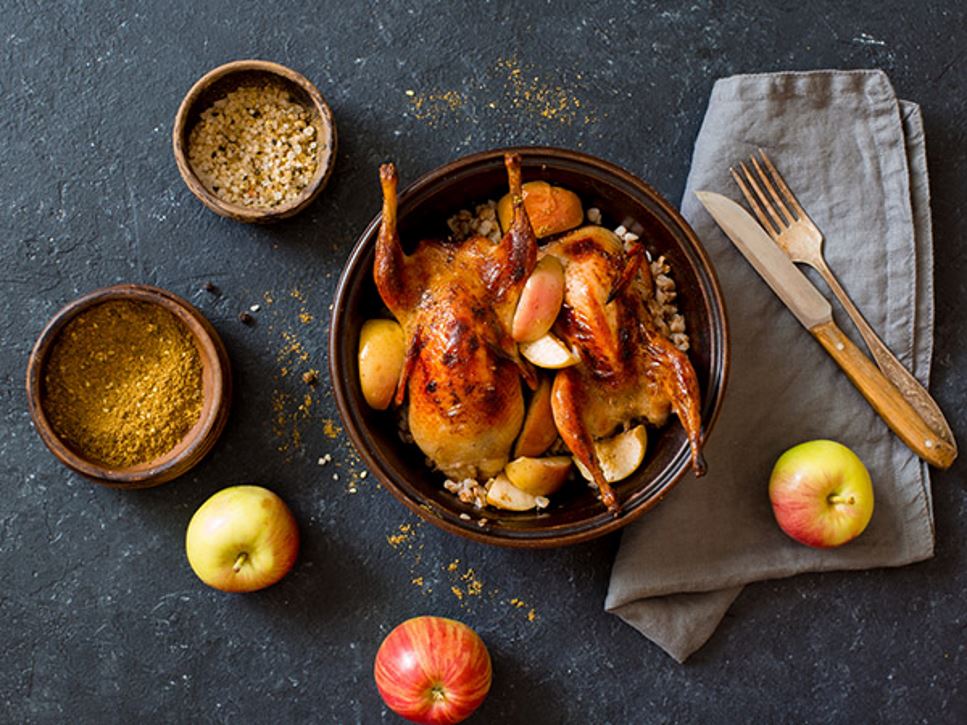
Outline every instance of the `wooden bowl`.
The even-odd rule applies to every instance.
[[[174,155],[180,174],[192,193],[210,209],[220,215],[247,223],[266,223],[293,216],[304,209],[318,196],[328,181],[334,167],[337,147],[337,132],[331,109],[317,88],[300,73],[276,63],[259,60],[241,60],[228,63],[211,70],[193,85],[181,103],[176,114],[172,135]],[[226,95],[240,87],[266,84],[280,86],[292,93],[311,113],[322,129],[327,130],[328,142],[317,147],[318,165],[310,182],[293,201],[270,208],[245,206],[228,202],[210,192],[195,173],[189,161],[188,144],[190,133],[204,111]]]
[[[227,352],[215,329],[198,311],[185,300],[166,290],[146,285],[122,284],[91,292],[65,306],[48,323],[36,342],[29,358],[26,383],[29,410],[35,427],[41,438],[57,459],[69,468],[100,484],[120,488],[143,488],[158,485],[180,476],[196,465],[211,450],[226,425],[231,401],[231,373]],[[55,432],[44,410],[45,395],[44,372],[50,351],[64,326],[78,315],[102,303],[117,300],[129,300],[157,305],[171,313],[187,327],[196,345],[202,365],[203,402],[199,419],[178,445],[157,459],[122,469],[109,467],[86,459],[62,440]]]
[[[615,486],[623,511],[614,518],[585,485],[570,485],[553,497],[550,508],[542,512],[514,512],[473,509],[442,488],[443,476],[428,469],[418,448],[400,441],[395,413],[374,411],[365,404],[358,382],[357,350],[361,326],[367,318],[386,315],[373,282],[374,249],[380,217],[375,217],[359,238],[340,277],[335,296],[329,339],[330,371],[337,405],[346,431],[365,463],[389,491],[413,511],[442,529],[486,543],[522,547],[551,547],[580,542],[619,529],[658,503],[690,468],[689,449],[683,429],[674,416],[663,428],[649,430],[649,448],[644,464],[629,478]],[[650,186],[617,166],[578,152],[540,147],[486,151],[457,160],[420,177],[400,194],[399,226],[404,245],[410,250],[420,238],[447,236],[446,219],[458,210],[504,195],[508,185],[502,156],[508,151],[521,153],[523,180],[544,180],[564,186],[580,195],[586,209],[595,206],[603,212],[605,225],[613,229],[620,224],[639,234],[650,251],[668,257],[679,293],[679,309],[685,317],[691,344],[689,353],[701,387],[703,431],[707,439],[718,414],[726,384],[729,355],[726,311],[714,270],[697,236],[675,209]],[[379,194],[376,168],[372,169],[372,192],[375,204]]]

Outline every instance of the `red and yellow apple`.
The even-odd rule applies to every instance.
[[[839,546],[857,537],[867,526],[872,516],[874,505],[874,496],[870,475],[862,461],[846,446],[830,440],[814,440],[794,446],[781,455],[774,466],[769,483],[769,494],[776,520],[783,531],[798,542],[817,548],[827,548]]]
[[[270,586],[280,580],[294,565],[299,549],[299,530],[291,511],[279,496],[265,488],[251,485],[241,485],[223,489],[212,496],[196,511],[188,525],[186,536],[186,553],[191,568],[202,581],[212,587],[226,592],[250,592]]]
[[[375,657],[374,676],[379,693],[388,707],[402,717],[413,722],[437,725],[448,725],[461,722],[471,715],[485,699],[491,686],[492,668],[490,656],[481,638],[468,626],[455,620],[432,616],[422,616],[407,620],[392,630],[382,643]]]

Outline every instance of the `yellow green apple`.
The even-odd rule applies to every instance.
[[[212,587],[226,592],[247,592],[265,588],[279,581],[294,565],[298,552],[300,539],[297,523],[289,508],[278,495],[260,486],[240,485],[224,489],[211,496],[195,513],[189,523],[186,535],[186,553],[191,568],[202,581]]]
[[[814,547],[826,548],[839,546],[855,538],[867,527],[874,511],[874,495],[870,474],[858,456],[846,446],[832,440],[814,440],[797,445],[784,452],[775,463],[769,482],[769,494],[776,520],[783,531],[798,542]]]

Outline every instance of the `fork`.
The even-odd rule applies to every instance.
[[[856,326],[881,371],[891,381],[937,436],[956,450],[956,443],[951,429],[939,407],[928,392],[900,362],[879,337],[856,307],[827,264],[823,255],[823,234],[802,207],[763,149],[758,148],[761,162],[753,155],[750,159],[754,172],[743,162],[739,162],[740,171],[730,167],[730,172],[763,228],[792,261],[805,264],[815,269],[829,286]]]

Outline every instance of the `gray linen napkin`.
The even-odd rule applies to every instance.
[[[802,328],[726,238],[694,197],[694,190],[713,190],[742,201],[727,169],[763,146],[825,236],[827,262],[886,343],[926,386],[929,373],[933,330],[932,243],[922,117],[918,105],[897,99],[886,75],[879,71],[824,71],[734,76],[716,82],[697,142],[681,208],[713,259],[724,294],[731,327],[732,370],[721,415],[707,445],[708,476],[685,478],[663,503],[625,531],[613,569],[605,606],[681,662],[706,642],[746,583],[808,572],[898,566],[932,557],[934,533],[927,467],[892,434],[812,337]],[[813,550],[792,541],[775,525],[766,489],[774,459],[789,446],[815,438],[837,439],[852,448],[866,464],[874,481],[875,511],[867,531],[855,541],[835,550]],[[836,321],[866,350],[845,314],[834,304]],[[832,295],[810,270],[809,275],[832,301]]]

